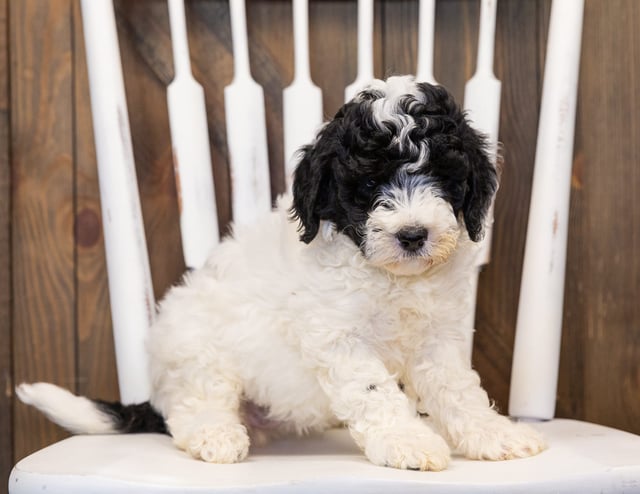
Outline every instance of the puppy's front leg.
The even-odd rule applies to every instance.
[[[400,390],[396,381],[389,373],[381,361],[360,345],[344,345],[341,350],[324,352],[323,362],[318,362],[318,380],[329,397],[334,412],[339,419],[347,423],[352,435],[367,457],[374,464],[404,469],[427,470],[441,470],[447,467],[450,456],[449,448],[444,440],[421,421],[407,398]]]
[[[456,449],[470,459],[502,460],[536,455],[546,447],[544,440],[540,434],[528,425],[512,422],[506,417],[500,415],[492,408],[486,392],[480,387],[480,378],[463,356],[457,343],[449,340],[442,333],[429,340],[417,353],[415,364],[410,371],[411,380],[423,405],[439,429]]]

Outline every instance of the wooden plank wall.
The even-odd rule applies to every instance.
[[[114,400],[117,392],[86,67],[78,0],[0,0],[0,341],[0,377],[0,478],[6,478],[13,462],[65,434],[13,398],[12,385],[24,381],[47,380],[91,396]],[[557,415],[589,420],[640,433],[640,201],[640,139],[640,4],[635,0],[587,0],[571,208],[563,345]],[[501,128],[505,165],[497,201],[493,261],[481,276],[474,363],[501,410],[506,410],[511,359],[544,60],[550,0],[500,0],[498,10],[495,71],[503,83]],[[156,297],[179,278],[183,271],[165,94],[173,73],[166,3],[162,0],[115,1],[135,154]],[[231,216],[222,88],[231,81],[233,69],[227,0],[194,0],[186,2],[194,73],[206,90],[217,199],[223,234]],[[249,0],[247,5],[252,72],[265,91],[273,195],[283,190],[282,91],[294,74],[290,0]],[[355,78],[356,38],[356,4],[354,0],[311,0],[310,31],[312,78],[324,91],[324,115],[331,116],[340,107],[344,87]],[[438,80],[450,88],[459,100],[475,64],[479,0],[439,0],[437,4],[435,73]],[[377,77],[416,70],[417,0],[377,0],[375,24],[375,67]]]
[[[10,217],[10,167],[9,138],[10,129],[9,114],[9,68],[7,0],[0,0],[0,492],[2,492],[4,481],[8,475],[10,466],[13,460],[12,393],[12,352],[11,339],[12,335],[11,320],[11,306]]]

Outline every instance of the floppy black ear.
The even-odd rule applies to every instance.
[[[313,145],[304,146],[301,150],[302,156],[295,170],[292,189],[293,195],[293,201],[291,209],[291,216],[299,221],[300,239],[307,244],[314,239],[318,232],[321,220],[332,218],[332,199],[335,195],[335,183],[332,170],[332,161],[336,156],[327,145],[326,134],[322,133]]]
[[[319,228],[320,220],[319,215],[317,211],[316,204],[322,181],[323,170],[321,164],[314,160],[314,151],[313,147],[309,145],[301,149],[302,156],[295,170],[292,189],[293,195],[293,201],[291,209],[291,216],[299,221],[300,238],[303,242],[308,243],[315,238]]]
[[[305,146],[300,150],[301,158],[294,172],[292,191],[293,195],[293,202],[290,212],[292,218],[299,221],[300,240],[308,244],[314,239],[318,232],[321,220],[335,220],[335,209],[337,194],[337,185],[334,176],[334,161],[346,158],[346,150],[343,144],[344,131],[342,122],[344,109],[348,105],[344,105],[338,112],[333,119],[320,130],[312,144]]]
[[[465,223],[470,239],[476,242],[483,238],[485,219],[498,185],[498,176],[495,165],[491,161],[487,151],[485,139],[475,131],[469,128],[471,135],[464,141],[468,144],[465,148],[469,167],[469,172],[467,180],[467,191],[465,196],[462,210]]]

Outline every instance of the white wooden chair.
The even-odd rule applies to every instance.
[[[531,419],[548,440],[549,449],[532,458],[502,462],[469,461],[455,456],[449,468],[442,472],[416,472],[377,467],[367,461],[344,430],[335,430],[317,437],[282,439],[267,446],[253,448],[247,461],[232,465],[214,465],[195,460],[173,446],[169,436],[152,434],[71,437],[35,453],[16,464],[9,480],[9,493],[46,492],[50,494],[94,493],[209,492],[319,492],[544,493],[640,492],[640,436],[597,425],[571,420],[553,419],[559,338],[553,320],[548,321],[551,333],[534,342],[526,331],[527,311],[538,310],[531,300],[557,305],[549,318],[557,318],[562,309],[555,283],[564,283],[560,275],[551,280],[524,281],[516,345],[510,412],[513,416]],[[103,219],[107,249],[108,270],[122,402],[144,401],[149,393],[143,344],[144,330],[152,321],[154,306],[135,175],[114,18],[111,0],[82,0],[103,211],[111,212]],[[582,0],[556,0],[552,13],[541,119],[545,126],[554,126],[553,105],[559,95],[573,102],[563,120],[565,127],[552,127],[551,137],[562,134],[564,143],[572,141],[575,104],[575,85],[554,83],[553,73],[563,81],[577,77],[576,45],[579,51]],[[537,164],[529,229],[533,229],[541,213],[535,199],[545,179]],[[575,8],[579,18],[573,29],[565,23],[564,37],[558,38],[559,19],[568,17],[560,8]],[[546,368],[541,379],[531,379],[530,362],[522,358],[522,344],[534,349],[534,369]],[[527,248],[524,277],[533,276],[536,260],[532,248]],[[545,135],[540,134],[537,155],[545,151]],[[559,201],[566,203],[566,192],[558,191]],[[545,302],[538,293],[556,298]],[[566,54],[559,47],[573,45]],[[558,86],[570,88],[564,93],[557,91]],[[182,200],[190,200],[185,189]]]

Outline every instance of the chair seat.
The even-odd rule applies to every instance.
[[[52,445],[29,456],[16,465],[9,479],[9,493],[46,492],[50,494],[101,493],[110,494],[119,490],[126,493],[175,492],[262,492],[269,493],[312,492],[318,493],[413,492],[474,494],[478,493],[607,493],[611,492],[640,493],[640,436],[593,424],[571,420],[558,419],[533,425],[547,437],[549,449],[535,457],[501,462],[471,461],[456,456],[447,470],[440,472],[403,471],[371,465],[354,444],[346,430],[332,430],[320,436],[279,440],[267,446],[254,448],[246,462],[230,465],[216,465],[194,460],[173,446],[169,437],[155,434],[92,436],[75,436]]]

